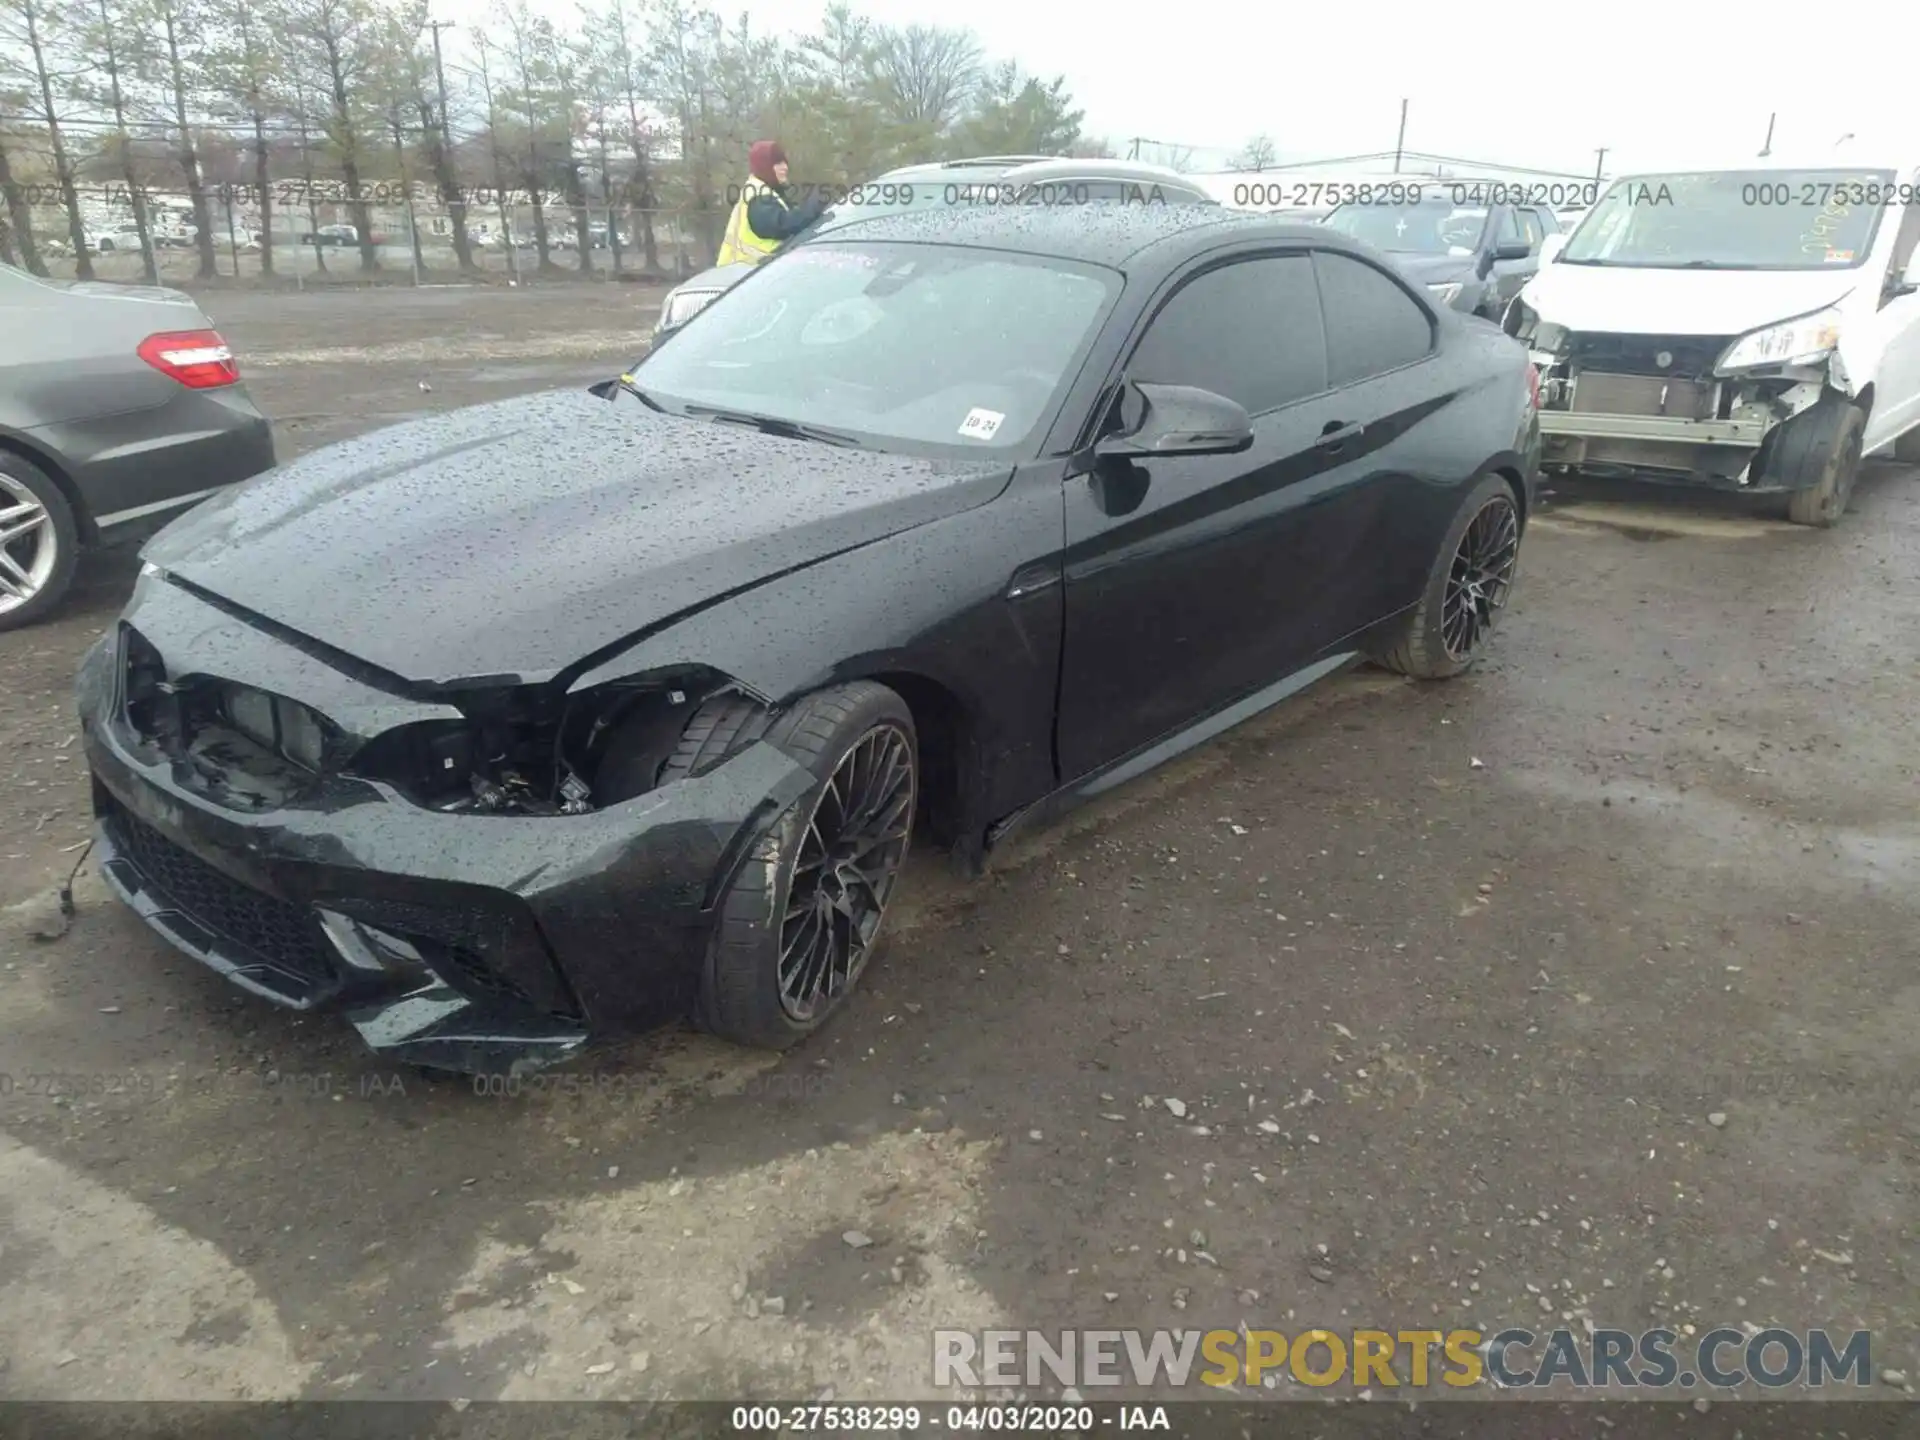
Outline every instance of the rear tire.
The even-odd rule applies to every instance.
[[[751,702],[728,696],[698,710],[661,773],[661,783],[697,773],[742,743],[763,738],[812,771],[816,783],[750,851],[721,899],[701,981],[697,1018],[702,1027],[731,1042],[759,1048],[786,1049],[827,1023],[856,985],[878,939],[887,904],[905,860],[920,789],[917,738],[910,709],[896,692],[863,680],[814,692],[774,718]]]
[[[1817,528],[1833,528],[1846,511],[1861,462],[1865,414],[1859,407],[1832,394],[1807,411],[1788,421],[1776,438],[1762,476],[1763,483],[1789,487],[1786,514],[1791,523]]]
[[[1384,649],[1375,653],[1376,664],[1421,680],[1446,678],[1467,670],[1477,660],[1516,579],[1520,532],[1520,510],[1514,489],[1501,476],[1489,474],[1471,489],[1437,550],[1421,600]]]
[[[38,622],[60,603],[71,586],[78,560],[79,538],[75,517],[63,491],[45,471],[13,452],[0,450],[0,633]]]

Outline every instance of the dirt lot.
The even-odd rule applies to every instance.
[[[1485,669],[1433,688],[1355,672],[1023,848],[970,888],[923,862],[865,992],[829,1034],[777,1062],[676,1032],[594,1055],[580,1089],[495,1098],[371,1066],[344,1027],[249,1001],[157,942],[83,872],[68,933],[34,941],[35,901],[78,860],[88,804],[68,692],[75,660],[123,599],[131,567],[103,563],[63,620],[0,640],[0,903],[0,983],[0,1359],[0,1393],[40,1397],[684,1397],[929,1395],[933,1326],[1483,1325],[1589,1316],[1599,1325],[1871,1327],[1877,1367],[1916,1368],[1920,985],[1917,980],[1920,478],[1877,466],[1844,529],[1822,535],[1732,513],[1600,500],[1553,506],[1529,536],[1518,602]],[[407,414],[602,376],[650,322],[649,291],[580,286],[210,299],[289,454]],[[45,1095],[47,1075],[103,1078],[97,1094]]]

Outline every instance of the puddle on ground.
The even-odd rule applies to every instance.
[[[1589,777],[1558,771],[1516,769],[1506,773],[1508,781],[1533,793],[1597,807],[1610,801],[1609,817],[1658,820],[1667,847],[1676,860],[1692,862],[1697,868],[1740,871],[1751,880],[1773,880],[1857,896],[1864,887],[1910,904],[1920,903],[1920,826],[1843,827],[1788,821],[1697,788],[1685,791],[1639,782],[1601,783]]]

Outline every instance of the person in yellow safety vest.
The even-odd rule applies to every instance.
[[[752,144],[749,157],[750,179],[743,185],[728,221],[716,264],[760,264],[816,220],[826,207],[825,196],[816,195],[796,206],[788,204],[788,160],[779,143],[763,139]]]

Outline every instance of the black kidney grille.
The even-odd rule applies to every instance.
[[[262,959],[312,981],[325,982],[335,975],[326,945],[311,912],[238,883],[124,810],[115,808],[105,820],[115,847],[137,868],[154,891],[202,927],[231,942],[255,952]]]

